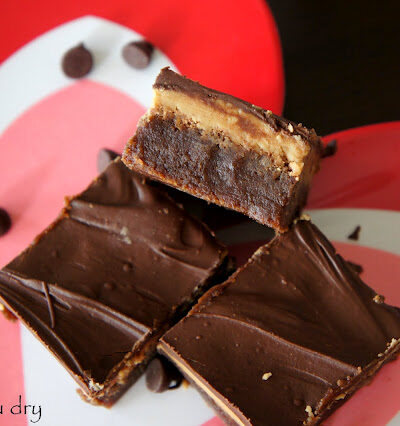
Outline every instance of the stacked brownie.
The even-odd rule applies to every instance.
[[[82,194],[68,200],[59,218],[35,240],[33,244],[0,272],[0,299],[5,308],[21,319],[63,364],[80,385],[82,394],[89,402],[110,405],[138,378],[157,351],[170,360],[199,391],[227,424],[248,425],[284,425],[317,424],[367,382],[383,364],[393,359],[400,352],[400,309],[384,304],[383,298],[362,282],[356,270],[340,256],[329,242],[311,222],[299,218],[314,174],[318,171],[323,146],[315,132],[234,97],[210,89],[164,68],[156,80],[153,105],[141,120],[135,134],[124,149],[123,162],[117,157]],[[148,177],[210,202],[244,214],[275,229],[277,235],[270,243],[259,248],[246,264],[229,277],[230,263],[226,250],[207,227],[192,217],[169,197],[162,185],[154,185]],[[152,364],[149,380],[156,391],[173,387],[180,380],[156,376],[164,361],[157,357]]]
[[[243,213],[263,224],[268,225],[280,231],[286,231],[305,203],[312,177],[318,169],[322,145],[315,132],[234,97],[206,88],[166,68],[162,70],[155,82],[153,106],[140,121],[136,134],[127,145],[123,160],[128,167],[208,201]]]

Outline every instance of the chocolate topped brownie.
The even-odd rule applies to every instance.
[[[298,221],[289,232],[276,237],[269,245],[261,247],[243,267],[224,283],[208,291],[186,317],[162,337],[159,348],[201,392],[228,424],[284,426],[306,424],[317,424],[371,378],[384,363],[393,359],[400,352],[400,309],[384,304],[383,298],[362,282],[359,276],[342,258],[316,227],[307,221]]]
[[[122,159],[127,166],[200,198],[243,213],[260,222],[282,231],[286,230],[306,202],[309,186],[314,173],[318,170],[322,149],[321,141],[315,132],[234,97],[209,89],[166,68],[161,71],[154,85],[154,104],[141,120],[135,135],[127,145]]]
[[[32,245],[0,271],[0,302],[23,322],[59,360],[79,384],[84,397],[90,402],[111,405],[140,374],[154,353],[158,338],[212,282],[214,275],[222,270],[226,251],[204,225],[190,217],[161,190],[148,185],[142,176],[132,173],[117,158],[83,193],[66,201],[66,205],[58,219],[36,238]]]

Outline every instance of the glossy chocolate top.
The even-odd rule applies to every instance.
[[[244,266],[225,283],[209,291],[189,315],[163,337],[160,350],[176,362],[193,371],[197,379],[209,393],[213,394],[245,424],[260,425],[298,425],[307,419],[307,405],[315,412],[324,398],[329,398],[331,388],[337,388],[339,379],[359,375],[372,362],[384,353],[393,338],[400,339],[400,314],[398,309],[387,305],[375,292],[361,281],[358,275],[342,258],[316,227],[307,221],[299,221],[290,231],[277,237],[268,245],[261,247]]]
[[[225,252],[203,225],[190,217],[161,190],[148,185],[144,178],[130,171],[117,159],[81,194],[69,200],[59,218],[35,240],[33,244],[0,272],[0,300],[14,313],[23,320],[73,373],[87,382],[91,379],[102,383],[110,371],[139,340],[165,323],[178,305],[191,299],[193,291],[213,274]]]
[[[167,67],[162,69],[157,78],[153,87],[156,89],[173,90],[182,92],[200,99],[207,104],[212,104],[215,108],[215,100],[221,100],[231,104],[238,108],[255,116],[259,119],[267,123],[276,131],[281,131],[290,135],[299,135],[303,140],[319,150],[322,155],[322,146],[320,138],[316,134],[314,129],[309,129],[301,125],[274,114],[270,111],[266,110],[235,97],[206,87],[177,73]]]

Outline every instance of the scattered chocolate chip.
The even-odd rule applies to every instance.
[[[363,267],[360,265],[356,263],[350,262],[352,261],[347,261],[347,262],[352,269],[358,274],[361,274],[363,271]]]
[[[361,226],[358,225],[351,234],[349,234],[347,238],[353,240],[358,241],[361,229]]]
[[[63,71],[68,77],[73,78],[79,78],[83,77],[88,74],[91,70],[93,66],[93,58],[91,53],[82,43],[77,46],[70,49],[65,53],[62,59],[62,67]]]
[[[323,155],[322,153],[322,158],[324,158],[332,156],[337,152],[337,140],[335,139],[331,141],[327,143],[327,144],[324,148]]]
[[[107,167],[119,154],[116,152],[109,149],[103,148],[98,152],[97,159],[97,169],[99,173],[102,173]]]
[[[0,209],[0,236],[1,236],[7,233],[11,227],[11,219],[7,211],[1,208]]]
[[[143,69],[149,64],[154,48],[149,42],[145,41],[135,41],[129,43],[125,45],[122,51],[122,55],[125,61],[131,66],[138,69]]]
[[[183,378],[179,371],[164,357],[158,356],[151,362],[147,368],[146,373],[146,384],[148,389],[153,392],[160,393],[172,389],[179,387],[182,382]]]

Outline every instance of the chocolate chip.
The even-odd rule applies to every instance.
[[[97,169],[99,173],[102,173],[107,167],[119,154],[116,152],[109,149],[103,148],[98,152],[97,159]]]
[[[7,211],[1,208],[0,209],[0,236],[1,236],[7,233],[11,227],[11,219]]]
[[[83,77],[88,74],[91,70],[93,65],[93,58],[91,53],[82,43],[77,46],[72,48],[65,53],[62,59],[62,67],[63,71],[68,77],[73,78],[79,78]]]
[[[347,238],[353,240],[358,241],[360,232],[361,230],[361,226],[358,225],[351,234],[349,234]]]
[[[136,42],[131,42],[124,46],[122,51],[122,55],[125,61],[131,66],[138,69],[142,69],[146,67],[149,63],[154,49],[150,43],[146,41],[134,41]]]
[[[179,387],[183,379],[183,378],[179,371],[164,357],[158,356],[151,362],[147,368],[146,373],[146,384],[148,389],[153,392],[160,393],[170,389],[173,389]]]
[[[333,156],[337,151],[337,140],[335,139],[331,141],[327,143],[327,144],[324,148],[323,155],[322,153],[322,158],[327,158],[325,157]]]
[[[350,261],[347,261],[347,262],[352,269],[358,274],[361,274],[363,271],[363,267],[361,265],[354,263]]]

